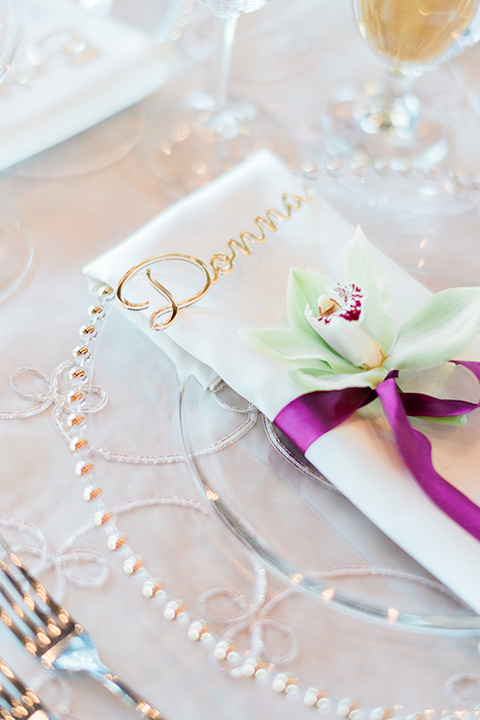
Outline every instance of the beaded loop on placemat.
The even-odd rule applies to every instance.
[[[378,707],[368,710],[361,708],[358,702],[351,698],[334,699],[322,686],[303,686],[299,678],[290,672],[285,671],[263,657],[264,647],[261,623],[254,624],[252,646],[246,655],[241,653],[234,642],[234,633],[216,638],[208,622],[208,613],[205,608],[210,593],[205,593],[201,599],[207,619],[193,619],[183,601],[169,597],[163,581],[150,573],[143,560],[130,546],[127,536],[117,527],[115,513],[106,506],[101,487],[97,484],[92,456],[86,435],[86,400],[87,390],[93,382],[89,372],[93,371],[91,345],[99,336],[98,324],[107,316],[105,304],[114,299],[115,291],[108,286],[101,286],[98,292],[99,304],[88,309],[89,324],[79,328],[83,344],[74,350],[74,363],[69,373],[69,381],[72,388],[66,399],[65,409],[69,411],[67,425],[78,433],[70,440],[70,449],[75,459],[75,475],[84,481],[83,499],[93,507],[93,525],[104,528],[107,536],[107,548],[122,558],[124,572],[140,580],[144,598],[155,600],[163,609],[164,618],[186,628],[188,638],[209,648],[222,669],[235,678],[254,678],[262,682],[272,677],[271,685],[274,691],[281,694],[302,696],[304,705],[323,713],[334,711],[337,717],[352,720],[386,720],[390,718],[406,720],[401,714],[402,706]],[[373,568],[341,568],[316,574],[324,577],[341,574],[391,574],[396,577],[404,577],[404,573]],[[254,596],[251,602],[255,605],[255,593],[258,589],[264,597],[266,590],[266,573],[259,562],[251,559],[255,574]],[[264,603],[260,614],[265,615],[268,609],[279,602],[282,597],[297,590],[293,587],[286,587]],[[286,625],[282,630],[290,640],[291,648],[285,657],[278,659],[283,663],[294,658],[296,651],[295,638]],[[430,709],[406,716],[420,720],[428,716],[432,720],[436,714]],[[209,515],[208,511],[197,503],[183,498],[174,498],[198,510]],[[409,575],[409,579],[422,582],[422,578]],[[264,623],[269,623],[271,619],[265,618]]]

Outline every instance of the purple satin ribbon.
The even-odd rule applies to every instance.
[[[473,502],[441,476],[433,467],[431,442],[423,434],[410,425],[408,416],[441,417],[462,415],[480,407],[480,402],[474,403],[451,399],[442,399],[419,393],[404,393],[399,390],[396,380],[399,371],[392,371],[375,389],[354,387],[337,390],[312,392],[297,398],[280,411],[273,422],[304,454],[314,441],[349,418],[356,410],[368,404],[378,397],[391,427],[398,450],[406,466],[420,486],[435,504],[457,523],[480,541],[480,507]],[[480,362],[451,361],[470,370],[480,385]]]

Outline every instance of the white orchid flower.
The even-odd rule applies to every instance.
[[[337,283],[317,272],[296,269],[291,271],[287,293],[287,311],[290,328],[245,329],[241,331],[251,346],[285,365],[292,379],[305,391],[342,389],[348,387],[375,387],[384,380],[391,370],[420,370],[437,366],[457,357],[480,329],[480,287],[448,289],[431,296],[422,306],[397,327],[392,319],[387,281],[374,250],[358,227],[346,250],[343,283]]]
[[[338,353],[350,361],[354,366],[361,367],[365,370],[380,366],[385,359],[380,344],[363,327],[366,295],[361,288],[353,283],[343,284],[338,283],[334,286],[326,288],[326,294],[320,296],[318,300],[318,311],[316,315],[308,304],[305,310],[306,319],[314,330]]]

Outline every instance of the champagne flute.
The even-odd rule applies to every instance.
[[[387,64],[389,71],[381,91],[372,93],[360,92],[352,99],[331,105],[325,118],[329,149],[349,155],[363,154],[370,159],[382,158],[394,164],[398,161],[421,167],[429,167],[440,161],[449,150],[448,131],[442,118],[436,116],[426,99],[422,99],[415,90],[415,79],[441,62],[445,62],[480,40],[480,17],[479,0],[353,0],[355,18],[362,36],[379,57]]]
[[[17,216],[5,208],[0,207],[0,299],[13,290],[22,279],[30,264],[32,257],[32,246]],[[23,32],[25,4],[23,0],[0,0],[0,84],[1,84],[9,68],[18,46]]]
[[[154,120],[141,145],[141,150],[146,163],[155,174],[161,178],[165,186],[183,192],[200,187],[244,159],[249,153],[268,144],[275,135],[275,128],[270,118],[254,105],[248,102],[232,100],[227,92],[232,53],[238,19],[242,14],[254,12],[264,6],[268,0],[200,0],[215,16],[219,38],[216,67],[218,71],[216,94],[195,93],[162,112]]]

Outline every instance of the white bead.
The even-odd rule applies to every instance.
[[[170,600],[167,604],[164,609],[164,616],[168,621],[180,620],[182,625],[186,620],[188,623],[188,617],[184,611],[182,610],[180,602],[174,600]]]
[[[288,679],[289,676],[285,673],[280,673],[274,678],[273,685],[273,690],[280,693],[285,691]]]
[[[190,626],[187,633],[188,638],[193,641],[200,641],[201,633],[204,627],[203,623],[199,621],[194,621]]]
[[[267,679],[269,674],[265,667],[259,667],[255,672],[255,679],[261,682]]]
[[[93,464],[85,461],[80,461],[82,462],[77,463],[75,467],[75,474],[79,477],[85,476],[93,471]]]
[[[142,593],[144,597],[149,598],[153,597],[153,583],[152,585],[150,581],[148,581],[143,585],[142,589]]]
[[[222,660],[226,659],[227,654],[229,646],[229,642],[222,640],[216,644],[215,648],[213,652],[214,657],[218,660]]]
[[[233,664],[235,664],[239,662],[240,658],[240,656],[238,652],[234,650],[231,650],[231,651],[227,653],[226,659],[228,663]]]
[[[190,620],[189,616],[186,612],[182,611],[177,614],[176,618],[176,622],[182,627],[184,627],[189,624]]]
[[[123,567],[125,573],[130,575],[133,573],[133,569],[136,561],[136,557],[130,557],[125,560]]]
[[[69,445],[71,452],[77,452],[81,449],[82,449],[87,446],[87,441],[83,438],[77,437],[73,437]],[[80,443],[82,446],[81,448],[77,447]]]
[[[206,646],[207,647],[212,647],[215,643],[215,637],[209,632],[204,632],[201,636],[200,640],[202,644]]]
[[[88,502],[91,498],[91,494],[94,489],[94,486],[90,485],[86,487],[85,487],[83,491],[83,497],[84,501]]]
[[[142,592],[144,597],[148,598],[157,597],[158,593],[163,590],[162,583],[157,579],[150,577],[143,583]]]
[[[319,712],[323,713],[327,713],[329,712],[331,707],[331,703],[329,699],[327,698],[320,698],[317,702],[316,704]]]
[[[164,610],[164,616],[167,620],[171,621],[175,619],[175,612],[171,606],[167,605]]]
[[[306,690],[304,697],[304,704],[309,707],[313,707],[316,706],[319,689],[315,687],[311,687]]]
[[[352,713],[358,709],[358,704],[350,698],[345,698],[340,700],[337,707],[337,717],[342,718],[350,718]]]
[[[252,659],[247,660],[243,665],[242,670],[242,674],[246,677],[253,677],[255,673],[255,669],[257,662],[257,660],[252,658]]]
[[[355,710],[352,710],[348,717],[349,717],[349,720],[364,720],[365,716],[365,712],[361,710],[357,709],[353,709]]]
[[[380,706],[372,709],[369,714],[370,720],[382,720],[384,717],[386,712],[385,708]]]
[[[119,538],[118,534],[114,533],[109,536],[107,540],[107,548],[113,552],[116,548],[116,544]]]

